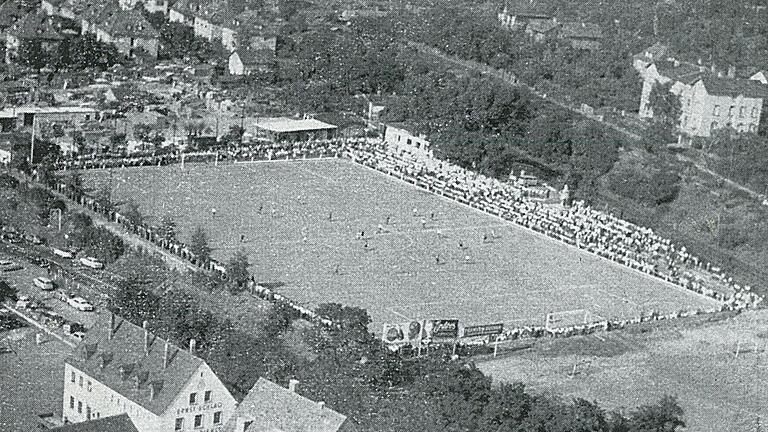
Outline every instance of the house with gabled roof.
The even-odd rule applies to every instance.
[[[603,35],[602,29],[598,24],[581,22],[567,22],[562,24],[558,36],[559,38],[564,39],[570,42],[572,48],[577,49],[592,50],[598,50],[601,46]]]
[[[140,11],[134,9],[130,10],[117,9],[102,15],[102,21],[95,24],[97,40],[115,45],[118,52],[133,58],[140,49],[152,58],[157,58],[159,43],[159,32],[153,28]]]
[[[350,432],[355,430],[354,426],[345,416],[325,406],[324,402],[316,402],[302,396],[298,392],[298,381],[291,379],[288,389],[263,378],[259,378],[240,404],[221,432]]]
[[[139,432],[219,430],[229,419],[238,403],[203,359],[197,357],[195,340],[190,341],[188,351],[152,334],[146,321],[141,328],[111,313],[101,314],[72,354],[65,360],[63,401],[63,419],[65,423],[78,423],[126,413]]]
[[[24,15],[5,32],[6,40],[6,61],[9,61],[17,55],[19,49],[23,43],[37,43],[44,52],[54,52],[65,38],[61,31],[61,26],[54,22],[54,17],[47,15],[42,10]]]
[[[497,17],[503,27],[513,30],[525,29],[527,25],[536,22],[551,21],[554,17],[547,12],[544,7],[534,0],[518,0],[516,1],[506,1],[502,11],[498,13]]]

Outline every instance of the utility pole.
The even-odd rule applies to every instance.
[[[34,146],[35,140],[36,118],[36,114],[33,114],[32,121],[31,145],[30,152],[30,159],[29,161],[31,166],[34,162]]]

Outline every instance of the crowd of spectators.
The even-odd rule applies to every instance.
[[[508,181],[500,181],[436,158],[393,152],[379,139],[366,138],[340,139],[294,143],[263,143],[217,151],[138,156],[127,158],[85,159],[63,162],[60,168],[95,168],[125,166],[158,165],[183,162],[224,160],[235,161],[343,157],[403,180],[427,190],[489,213],[617,263],[719,301],[721,310],[739,310],[757,305],[763,299],[746,286],[736,283],[720,269],[693,256],[686,249],[658,235],[651,229],[636,225],[577,201],[568,205],[553,204],[531,198],[529,193],[513,175]],[[706,312],[697,310],[676,312],[664,316],[653,310],[648,316],[611,322],[591,323],[564,328],[524,327],[506,330],[504,338],[533,337],[548,334],[555,336],[577,334],[622,326],[647,319],[666,319]],[[191,262],[197,262],[187,247],[179,242],[170,243],[160,238],[152,227],[129,227],[136,233]],[[304,316],[311,316],[311,311],[280,296],[281,301],[294,307]],[[196,263],[213,271],[223,272],[223,265],[211,260],[205,263]],[[97,210],[95,200],[83,196],[80,202]],[[259,295],[277,299],[278,294],[259,288]],[[108,215],[112,220],[126,224],[117,213]]]

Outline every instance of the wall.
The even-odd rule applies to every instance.
[[[216,432],[222,430],[224,425],[235,410],[237,403],[226,388],[207,365],[203,364],[193,376],[178,395],[176,400],[170,405],[161,421],[168,426],[168,431],[173,431],[176,418],[184,418],[182,431],[196,431]],[[194,417],[202,414],[202,428],[194,429]],[[220,424],[213,424],[213,416],[216,411],[222,412]],[[193,392],[197,394],[196,403],[191,405],[189,401],[189,395]],[[209,402],[204,401],[205,390],[211,390],[211,398]]]
[[[140,432],[159,432],[172,431],[173,429],[164,428],[159,417],[137,404],[102,384],[68,363],[65,363],[63,405],[63,417],[74,423],[82,422],[87,420],[87,407],[91,408],[92,418],[106,417],[123,413],[127,413]],[[70,396],[75,398],[74,409],[70,408]],[[82,402],[82,413],[77,413],[78,401]],[[75,371],[75,383],[71,379],[71,373]],[[80,386],[80,376],[83,380],[83,387]],[[150,391],[145,388],[146,392]]]
[[[431,153],[430,146],[430,142],[423,138],[413,135],[406,130],[391,126],[387,126],[385,132],[384,141],[391,146],[395,148],[398,154],[409,153],[417,156],[430,157]]]

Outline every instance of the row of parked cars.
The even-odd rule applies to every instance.
[[[103,269],[105,265],[96,258],[87,256],[79,258],[79,263],[87,267],[95,269]],[[53,247],[52,250],[53,254],[60,257],[68,259],[74,259],[76,255],[77,251],[73,249],[61,249]]]

